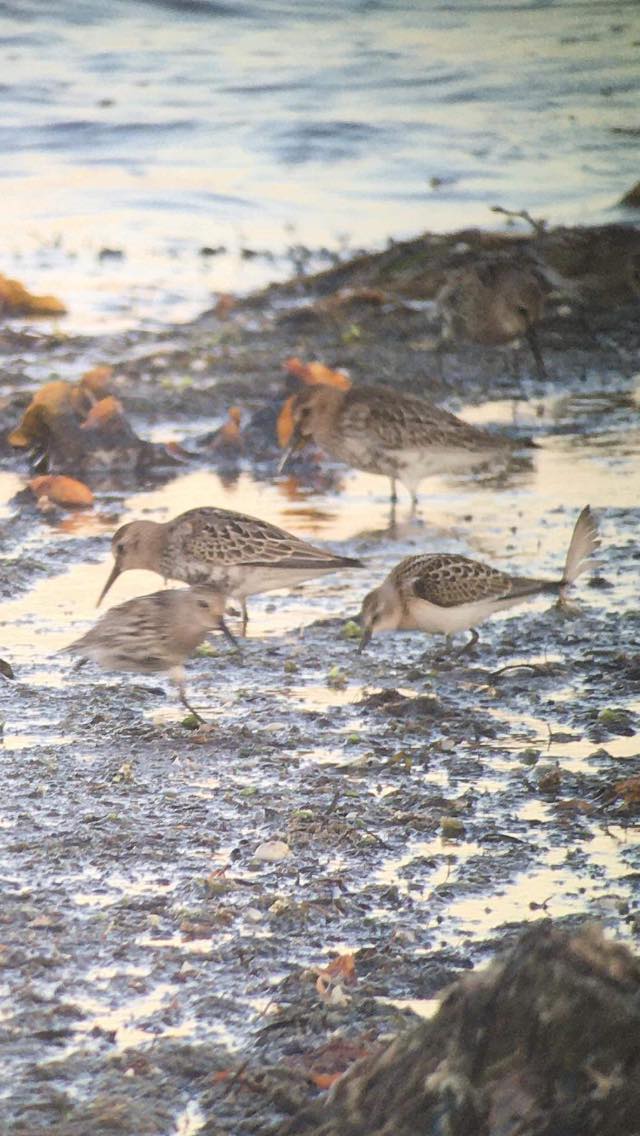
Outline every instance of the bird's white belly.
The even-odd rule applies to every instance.
[[[336,570],[337,566],[331,567],[320,567],[294,568],[259,566],[253,567],[246,566],[227,569],[225,574],[229,594],[239,600],[243,599],[248,596],[282,588],[286,588],[313,577],[319,576]]]
[[[416,452],[413,458],[413,465],[409,467],[420,471],[422,477],[440,473],[449,473],[468,470],[487,462],[494,456],[493,451],[488,448],[484,450],[467,448],[463,445],[447,447],[435,445],[427,450]]]
[[[406,622],[404,626],[422,630],[428,633],[439,633],[447,635],[470,629],[482,623],[496,612],[507,608],[520,602],[522,597],[501,599],[485,599],[449,607],[442,607],[417,598],[411,605],[410,612],[411,623]]]

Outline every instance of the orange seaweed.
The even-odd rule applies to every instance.
[[[30,489],[39,500],[43,497],[56,504],[67,507],[89,508],[94,502],[93,493],[87,485],[71,477],[60,475],[43,475],[31,479],[28,484]]]
[[[325,1090],[329,1088],[344,1075],[342,1072],[328,1073],[317,1073],[313,1071],[309,1073],[310,1080],[321,1090]]]
[[[315,385],[322,384],[334,386],[340,389],[349,389],[352,384],[347,375],[342,372],[330,368],[320,362],[314,361],[306,363],[297,357],[289,357],[283,365],[285,370],[300,379],[308,385]]]
[[[83,374],[80,379],[79,384],[93,395],[101,397],[109,393],[110,382],[113,376],[114,369],[113,366],[106,364],[100,364],[95,366]]]
[[[19,281],[0,275],[0,311],[10,315],[32,315],[36,316],[55,315],[65,315],[67,310],[64,304],[55,297],[49,295],[37,296],[29,292]]]
[[[67,413],[73,409],[73,385],[64,380],[54,380],[43,385],[34,395],[19,425],[9,435],[8,440],[11,445],[18,447],[27,447],[43,436],[43,432],[47,421],[59,415]]]
[[[84,421],[81,425],[81,429],[91,429],[103,427],[109,422],[123,417],[123,406],[115,396],[109,395],[94,403]]]

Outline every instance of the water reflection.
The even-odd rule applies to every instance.
[[[615,457],[594,438],[544,437],[525,483],[500,487],[500,509],[496,509],[494,492],[478,478],[455,479],[433,478],[425,483],[418,520],[399,524],[393,540],[389,538],[387,480],[349,469],[340,473],[341,493],[326,494],[301,486],[291,478],[257,483],[249,471],[243,471],[232,488],[225,488],[216,472],[201,469],[182,472],[165,483],[125,497],[122,512],[65,517],[52,528],[45,527],[35,514],[29,544],[41,554],[55,556],[56,548],[48,542],[105,533],[104,555],[100,563],[76,564],[56,577],[38,581],[28,595],[0,604],[0,618],[11,627],[11,660],[42,659],[69,642],[96,614],[95,603],[112,564],[107,536],[118,524],[137,518],[167,519],[195,506],[213,505],[253,514],[307,538],[328,542],[333,549],[363,558],[365,569],[306,583],[280,603],[275,593],[253,599],[249,636],[288,631],[330,612],[346,615],[358,610],[363,595],[404,555],[427,551],[456,551],[485,558],[509,569],[556,576],[563,560],[574,514],[588,499],[593,507],[637,507],[637,489],[633,474],[640,454],[640,434],[631,432],[615,440]],[[138,569],[120,576],[108,598],[111,604],[159,589],[160,577]],[[0,483],[8,501],[20,480],[6,474]],[[631,590],[630,580],[616,582],[616,594]],[[617,596],[598,592],[598,604],[614,602]],[[579,601],[587,602],[583,587]],[[332,596],[329,612],[324,607]]]

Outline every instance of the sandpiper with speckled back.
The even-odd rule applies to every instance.
[[[327,385],[317,385],[304,390],[286,402],[280,415],[289,419],[288,430],[280,430],[281,439],[288,445],[279,468],[283,469],[291,455],[312,440],[332,457],[361,470],[387,476],[391,479],[391,502],[396,502],[396,482],[400,481],[411,494],[412,510],[416,509],[418,488],[423,479],[436,474],[464,472],[498,459],[507,460],[517,446],[512,440],[477,428],[422,398],[404,393],[382,385],[362,385],[343,390]]]
[[[592,557],[600,543],[594,518],[588,505],[581,512],[574,527],[561,578],[555,581],[507,574],[484,563],[454,554],[426,554],[411,556],[401,561],[380,585],[365,597],[360,616],[362,635],[359,651],[363,650],[376,632],[391,630],[417,630],[448,635],[471,629],[471,638],[464,650],[478,640],[477,626],[495,613],[509,608],[527,598],[546,593],[558,593],[563,599],[566,589],[593,564]]]
[[[447,340],[459,337],[482,345],[499,345],[512,343],[523,337],[527,340],[533,356],[538,377],[542,379],[546,378],[546,372],[537,334],[537,325],[543,316],[546,297],[549,288],[543,275],[533,263],[509,258],[489,257],[451,273],[435,299],[442,318],[441,348]]]
[[[246,596],[289,586],[309,578],[344,568],[359,567],[360,561],[316,547],[260,519],[216,507],[201,507],[187,511],[169,522],[135,521],[122,526],[113,536],[112,547],[115,563],[98,601],[99,604],[119,575],[126,570],[138,568],[154,571],[165,578],[212,586],[242,603],[243,631],[247,624]]]

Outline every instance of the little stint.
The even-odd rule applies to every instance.
[[[533,355],[538,377],[544,380],[547,376],[537,336],[536,325],[542,317],[548,288],[544,278],[533,264],[494,257],[485,259],[465,268],[452,272],[436,299],[443,323],[441,343],[452,337],[460,337],[479,344],[494,345],[506,344],[525,337]]]
[[[412,512],[417,507],[417,489],[424,478],[436,474],[468,471],[498,457],[507,458],[517,446],[511,440],[476,428],[424,399],[381,385],[361,385],[342,390],[322,384],[302,391],[285,404],[281,413],[282,421],[289,422],[288,431],[280,432],[281,443],[289,444],[278,469],[282,471],[293,453],[312,441],[334,458],[361,470],[388,476],[391,480],[391,503],[396,502],[396,481],[400,481],[411,494]]]
[[[184,662],[212,629],[220,629],[234,645],[236,641],[224,623],[225,594],[210,587],[194,587],[185,589],[163,590],[127,601],[108,610],[87,633],[62,650],[92,660],[107,670],[148,674],[168,672],[177,687],[181,703],[201,722],[201,717],[186,698]]]
[[[486,564],[455,554],[427,554],[411,556],[401,561],[380,585],[364,598],[360,618],[363,632],[359,652],[365,648],[374,633],[387,630],[415,630],[448,635],[471,629],[471,637],[464,650],[478,641],[477,625],[496,613],[540,593],[558,593],[563,599],[566,590],[592,563],[592,557],[600,543],[594,518],[588,505],[581,512],[574,527],[561,579],[553,581],[544,579],[510,575]]]
[[[361,566],[359,560],[340,556],[314,546],[262,520],[220,508],[200,507],[188,511],[169,522],[135,521],[121,527],[113,536],[112,547],[115,563],[98,601],[100,603],[119,575],[129,569],[139,568],[151,570],[168,579],[181,580],[191,584],[208,584],[241,602],[244,632],[248,618],[246,604],[247,596],[291,585],[311,577],[344,568]]]

